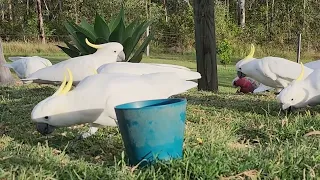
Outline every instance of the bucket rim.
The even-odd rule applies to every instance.
[[[163,98],[159,99],[153,99],[147,100],[135,101],[118,105],[114,107],[116,111],[117,110],[136,110],[145,109],[149,109],[157,107],[162,107],[174,104],[184,104],[188,101],[187,100],[186,98]],[[137,104],[142,103],[145,102],[153,102],[147,106],[144,106],[140,107],[132,106],[130,108],[130,104]],[[174,102],[166,103],[162,104],[161,102],[165,102],[168,101],[172,101]]]

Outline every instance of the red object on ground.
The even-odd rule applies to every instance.
[[[254,90],[254,87],[251,81],[246,78],[239,78],[238,80],[234,81],[234,86],[240,87],[240,92],[245,93],[250,93],[251,91],[251,94]]]

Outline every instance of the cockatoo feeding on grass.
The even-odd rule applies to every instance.
[[[295,62],[282,58],[276,57],[266,57],[259,59],[253,58],[254,52],[255,50],[254,45],[252,45],[250,54],[245,58],[237,63],[236,66],[237,73],[239,78],[244,77],[250,77],[263,84],[263,85],[275,88],[277,92],[280,92],[283,88],[287,87],[289,83],[298,77],[301,70],[301,68],[299,64]],[[309,75],[313,70],[309,68],[305,67],[305,72],[302,78],[303,79]]]
[[[111,63],[105,64],[98,68],[97,72],[100,74],[103,73],[123,73],[137,75],[149,74],[153,73],[164,72],[173,72],[177,74],[181,79],[188,80],[193,80],[200,79],[201,77],[200,73],[192,71],[188,68],[182,66],[166,64],[145,63],[139,63],[121,62],[117,62],[115,63]]]
[[[304,79],[301,77],[304,77],[304,71],[305,67],[301,64],[302,70],[300,76],[294,81],[281,91],[279,95],[278,94],[277,99],[282,105],[282,109],[284,110],[292,107],[296,108],[300,108],[308,106],[314,106],[320,104],[320,69],[318,70],[314,70],[309,76]]]
[[[304,66],[314,70],[319,69],[320,69],[320,60],[314,60],[316,61],[312,61],[304,64]],[[270,91],[270,90],[274,89],[274,88],[263,85],[265,84],[260,83],[260,85],[252,92],[254,93],[258,93],[266,91]]]
[[[165,98],[185,92],[190,89],[197,86],[196,82],[182,80],[176,73],[157,73],[142,75],[135,75],[115,73],[105,74],[100,74],[89,76],[84,79],[71,91],[70,91],[73,80],[73,76],[70,70],[68,68],[69,80],[66,86],[66,77],[58,90],[51,96],[38,103],[33,109],[31,115],[32,121],[37,122],[37,130],[44,135],[52,133],[56,127],[65,127],[87,123],[91,124],[89,132],[82,134],[79,138],[85,138],[90,136],[96,132],[99,126],[117,126],[116,116],[114,107],[121,104],[130,102]]]
[[[86,38],[86,43],[90,46],[97,49],[95,53],[88,55],[81,56],[73,58],[60,62],[49,67],[43,68],[32,74],[27,78],[21,80],[27,83],[31,81],[31,82],[52,84],[59,83],[63,81],[63,73],[67,67],[74,73],[73,81],[74,85],[78,84],[82,80],[89,75],[93,75],[100,66],[104,64],[114,62],[121,61],[125,61],[125,55],[123,51],[123,46],[117,42],[113,42],[97,45],[90,43]]]
[[[31,74],[35,72],[40,69],[42,69],[46,67],[53,65],[52,64],[49,60],[38,56],[34,56],[30,57],[9,57],[8,59],[13,62],[11,63],[7,63],[3,65],[14,70],[17,75],[20,79],[25,78],[26,78]]]

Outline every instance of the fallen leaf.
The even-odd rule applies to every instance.
[[[139,166],[142,162],[146,161],[148,160],[144,159],[142,160],[136,165],[130,168],[129,168],[131,173],[133,173]]]
[[[261,129],[266,125],[262,124],[257,128],[259,129]]]
[[[314,135],[320,135],[320,131],[314,131],[310,132],[304,135],[304,137],[306,137]]]
[[[199,144],[203,144],[203,140],[201,138],[197,138],[197,140]]]
[[[54,155],[57,155],[61,153],[61,151],[57,149],[53,149],[53,151],[52,151]]]
[[[288,120],[286,116],[285,118],[281,120],[281,126],[283,127],[288,124]]]
[[[97,160],[101,158],[102,157],[98,155],[99,156],[97,156],[93,159]]]

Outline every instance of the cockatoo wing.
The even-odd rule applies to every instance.
[[[183,66],[169,64],[165,64],[153,63],[149,63],[149,64],[165,67],[169,67],[181,69],[188,70],[192,70],[188,68]]]
[[[254,93],[258,93],[273,89],[274,89],[274,88],[267,86],[261,83],[260,84],[258,87],[259,88],[257,88],[252,92]]]
[[[42,69],[40,69],[34,73],[33,73],[25,79],[22,81],[35,80],[35,79],[47,81],[59,82],[63,81],[64,76],[66,72],[66,69],[69,68],[73,73],[74,82],[78,82],[80,81],[87,76],[92,75],[94,74],[96,69],[94,63],[89,61],[85,61],[82,56],[75,58],[65,61],[63,61],[54,65],[46,67]]]
[[[8,57],[9,60],[13,62],[18,60],[26,58],[27,57],[22,57],[19,56],[15,57]]]
[[[192,71],[189,69],[182,66],[172,65],[161,64],[141,63],[116,62],[118,63],[111,63],[105,64],[99,67],[97,71],[99,74],[102,73],[124,73],[140,75],[153,73],[162,72],[174,72],[181,78],[187,80],[191,80],[200,79],[201,77],[200,73]]]
[[[315,70],[316,69],[320,69],[320,60],[316,60],[316,61],[309,62],[304,64],[304,66],[305,66],[311,69]]]
[[[285,59],[277,57],[265,57],[258,61],[259,63],[263,63],[264,65],[260,67],[265,68],[261,70],[268,73],[268,71],[266,68],[269,68],[270,72],[279,77],[286,80],[291,81],[299,77],[299,76],[301,72],[301,65],[295,62]],[[307,67],[304,67],[304,78],[308,76],[313,70]]]
[[[9,64],[9,63],[4,64],[4,66],[5,66],[14,70],[20,79],[21,78],[25,78],[26,76],[27,62],[22,59],[18,60],[16,60]]]
[[[106,115],[113,119],[117,119],[116,118],[114,107],[121,104],[137,101],[167,98],[174,95],[186,92],[188,90],[197,86],[197,83],[190,81],[186,81],[180,78],[177,74],[173,73],[155,73],[138,76],[126,77],[122,77],[111,79],[107,82],[103,82],[108,84],[108,88],[106,88],[107,93],[106,106],[104,117]]]

